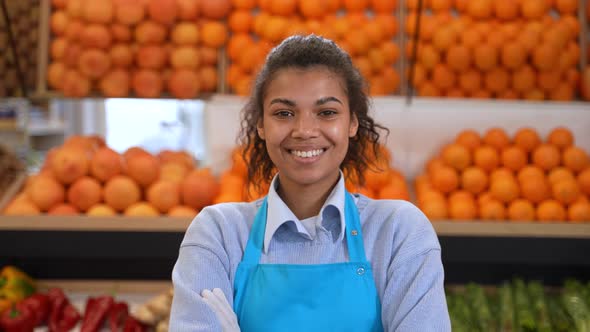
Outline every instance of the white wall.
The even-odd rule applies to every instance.
[[[411,179],[420,173],[425,162],[444,145],[452,141],[458,132],[471,127],[482,134],[489,128],[498,126],[503,128],[512,136],[519,127],[529,126],[535,128],[544,139],[551,129],[558,126],[565,126],[571,129],[578,145],[590,153],[590,103],[551,103],[459,100],[422,98],[414,99],[412,105],[406,106],[405,98],[394,97],[374,98],[372,111],[376,121],[389,128],[390,132],[386,145],[393,153],[394,165]],[[208,102],[205,111],[205,126],[207,142],[206,163],[215,173],[220,173],[230,165],[230,152],[236,145],[236,139],[239,128],[239,113],[245,99],[233,96],[218,95]]]

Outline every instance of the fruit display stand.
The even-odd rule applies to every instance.
[[[179,246],[191,218],[155,217],[102,217],[68,216],[18,217],[0,216],[0,264],[16,264],[40,279],[169,280]],[[568,277],[590,280],[590,259],[586,253],[590,250],[590,223],[576,224],[559,221],[548,223],[529,222],[519,223],[471,221],[449,221],[433,221],[441,243],[447,283],[460,283],[472,281],[496,283],[518,275],[528,278],[539,278],[549,284],[558,284]],[[525,125],[533,126],[542,134],[559,125],[567,126],[575,135],[578,145],[590,151],[590,114],[586,103],[540,103],[455,101],[431,99],[417,99],[408,107],[404,98],[375,98],[373,104],[372,113],[378,122],[388,127],[391,131],[385,145],[393,154],[393,164],[410,180],[418,174],[429,155],[456,134],[457,128],[473,128],[478,131],[496,124],[511,132]],[[239,122],[239,111],[245,100],[235,96],[215,95],[207,103],[205,113],[207,147],[205,165],[218,172],[228,168]],[[220,123],[224,123],[224,130],[214,130]]]

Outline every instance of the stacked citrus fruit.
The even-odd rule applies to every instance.
[[[580,75],[577,67],[580,57],[580,47],[577,41],[580,33],[580,24],[577,17],[578,0],[429,0],[424,2],[426,7],[420,18],[419,43],[413,85],[419,96],[435,96],[567,101],[574,99]],[[406,1],[408,9],[405,30],[410,40],[416,35],[417,0]],[[406,54],[411,59],[413,46],[412,41],[406,44]]]
[[[138,147],[133,147],[120,154],[109,148],[99,136],[72,136],[63,145],[50,152],[41,171],[27,180],[24,188],[2,212],[7,215],[36,215],[42,213],[53,215],[74,215],[82,213],[93,216],[107,216],[121,214],[128,216],[157,216],[163,214],[174,216],[193,217],[205,206],[211,204],[219,189],[216,178],[206,169],[198,169],[187,152],[166,150],[154,155]]]
[[[255,74],[272,47],[290,35],[314,33],[335,41],[352,55],[353,61],[370,84],[370,94],[375,95],[393,94],[398,88],[400,78],[394,66],[399,57],[399,46],[392,40],[398,29],[398,23],[395,15],[396,1],[388,0],[328,0],[324,1],[310,0],[232,0],[234,9],[229,16],[228,23],[231,34],[227,47],[227,53],[231,62],[226,73],[226,80],[232,91],[243,96],[248,94]]]
[[[475,130],[465,130],[458,134],[455,140],[443,148],[439,154],[428,162],[424,173],[416,178],[415,185],[418,205],[431,220],[444,219],[474,219],[528,221],[555,221],[590,222],[590,160],[587,152],[575,145],[574,138],[570,130],[560,127],[553,129],[549,134],[546,140],[542,140],[536,130],[531,128],[520,128],[511,139],[504,129],[495,127],[486,131],[482,138]]]
[[[409,200],[409,192],[403,175],[396,169],[391,166],[392,162],[392,158],[390,153],[385,146],[380,145],[380,158],[369,157],[374,166],[364,172],[365,182],[364,186],[359,185],[357,179],[349,174],[345,174],[346,178],[345,181],[347,190],[354,193],[360,193],[372,198],[387,199],[400,199]],[[252,185],[246,186],[247,174],[247,167],[242,156],[243,149],[239,148],[235,148],[231,153],[231,167],[220,175],[220,194],[213,200],[217,203],[224,202],[235,202],[248,201],[259,198],[266,194],[270,183],[263,183],[260,188]]]
[[[168,0],[52,0],[53,9],[50,19],[50,27],[53,35],[50,46],[50,64],[46,73],[49,87],[61,91],[66,97],[83,97],[93,93],[109,97],[124,97],[129,96],[155,98],[167,92],[176,98],[193,98],[203,92],[215,92],[217,84],[217,49],[225,44],[227,37],[227,26],[219,21],[229,13],[231,6],[220,1]]]

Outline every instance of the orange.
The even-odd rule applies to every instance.
[[[474,165],[481,168],[486,171],[490,172],[500,165],[500,158],[497,150],[492,147],[488,145],[483,145],[475,149],[474,154]]]
[[[501,93],[507,89],[509,85],[510,76],[509,72],[505,69],[501,67],[496,67],[485,73],[485,87],[490,91],[497,94]]]
[[[370,20],[362,27],[368,39],[371,43],[371,45],[375,46],[380,44],[385,38],[384,32],[381,26],[376,21],[372,20]]]
[[[562,204],[555,200],[550,199],[544,201],[538,205],[536,211],[536,215],[538,220],[543,222],[550,221],[564,221],[566,218],[566,210]]]
[[[508,219],[515,221],[533,221],[535,218],[535,207],[529,201],[522,199],[518,199],[509,204],[508,210]]]
[[[461,187],[466,190],[474,194],[478,194],[482,192],[487,189],[488,183],[488,177],[486,173],[480,168],[476,167],[468,167],[462,172],[461,177]]]
[[[492,16],[493,10],[493,0],[470,0],[467,4],[467,14],[476,19],[486,19]]]
[[[565,14],[574,14],[577,12],[578,8],[578,0],[555,0],[555,6],[560,13],[560,14],[564,15]]]
[[[384,13],[389,14],[393,11],[394,11],[397,6],[397,1],[387,0],[371,0],[371,7],[375,12],[380,13]]]
[[[527,164],[528,160],[526,152],[516,146],[511,146],[502,150],[501,155],[502,165],[512,170],[517,172],[521,169]]]
[[[450,68],[458,72],[465,72],[470,67],[471,63],[471,52],[469,48],[463,45],[459,44],[455,44],[450,46],[447,51],[446,56],[446,62]]]
[[[227,27],[223,23],[215,21],[207,21],[202,25],[200,34],[203,45],[211,47],[216,48],[223,46],[226,42],[228,38],[228,34]]]
[[[571,170],[565,167],[556,167],[550,171],[547,178],[548,178],[549,182],[553,185],[560,181],[565,180],[575,180],[576,179],[574,175]]]
[[[517,178],[520,183],[530,179],[543,179],[545,178],[545,174],[543,170],[538,167],[534,165],[529,164],[524,167],[518,171]]]
[[[478,147],[482,144],[480,134],[476,131],[471,129],[467,129],[462,131],[457,135],[454,142],[465,147],[471,151],[475,150]]]
[[[528,127],[524,127],[519,129],[518,129],[514,136],[514,145],[520,148],[527,153],[532,151],[542,142],[536,130],[532,128]]]
[[[515,41],[504,44],[502,47],[502,53],[501,55],[502,63],[506,68],[513,69],[517,69],[521,67],[525,62],[527,58],[527,52],[524,46],[518,42]],[[513,1],[509,0],[507,1]]]
[[[443,200],[438,200],[429,200],[424,202],[420,207],[422,211],[431,221],[435,220],[439,220],[448,218],[448,210],[446,202]]]
[[[562,161],[563,165],[571,170],[575,173],[582,171],[590,165],[590,159],[587,153],[582,149],[576,146],[569,146],[563,150],[562,157]]]
[[[435,31],[432,38],[432,44],[436,49],[440,51],[444,51],[448,49],[451,45],[455,44],[457,37],[455,30],[450,27],[443,26]]]
[[[480,44],[483,39],[483,37],[481,33],[477,30],[468,28],[467,30],[461,31],[461,40],[462,44],[471,49],[473,49]]]
[[[498,61],[498,50],[490,44],[486,43],[478,44],[474,49],[474,62],[477,68],[483,71],[487,71],[490,70],[496,66]]]
[[[563,204],[566,205],[573,203],[580,195],[580,191],[577,182],[573,179],[569,180],[565,179],[566,180],[561,180],[557,182],[552,185],[552,190],[553,198]]]
[[[377,195],[379,199],[392,199],[405,200],[409,201],[410,199],[409,194],[406,187],[394,184],[389,184],[379,190]]]
[[[433,170],[431,175],[431,179],[433,187],[438,190],[444,193],[448,193],[453,191],[458,188],[459,184],[459,177],[455,169],[447,166],[442,166]]]
[[[574,138],[572,132],[568,128],[564,127],[556,127],[549,133],[548,138],[548,143],[552,144],[556,146],[560,149],[564,149],[574,144]]]
[[[363,11],[367,9],[369,4],[369,0],[343,0],[343,5],[347,12],[359,12]]]
[[[544,0],[521,0],[521,6],[522,16],[526,19],[533,20],[542,18],[546,13],[548,9]]]
[[[549,70],[553,68],[558,64],[559,54],[559,49],[554,47],[554,46],[546,43],[542,43],[534,48],[532,56],[533,62],[536,68],[542,71],[545,70]]]
[[[460,220],[471,220],[477,218],[477,206],[473,200],[463,199],[459,199],[461,200],[449,201],[449,214],[450,218]]]
[[[474,92],[478,91],[481,87],[482,76],[478,71],[473,69],[470,69],[465,72],[461,73],[459,77],[459,86],[465,91],[470,92]]]
[[[433,69],[436,65],[436,64],[440,63],[441,58],[438,52],[433,46],[429,44],[424,44],[426,45],[421,46],[418,55],[420,63],[427,69]]]
[[[167,213],[172,208],[178,205],[180,201],[180,197],[179,184],[174,182],[158,180],[149,187],[146,192],[146,198],[149,203],[161,213]]]
[[[231,13],[228,19],[228,25],[231,31],[235,33],[248,33],[252,29],[254,20],[249,10],[236,10]]]
[[[289,16],[295,14],[297,10],[297,0],[286,0],[282,1],[270,1],[270,5],[269,10],[271,14],[283,16]]]
[[[580,188],[583,193],[589,196],[590,196],[590,168],[586,168],[586,169],[579,173],[577,177],[577,180]]]
[[[497,199],[502,202],[508,203],[519,197],[520,193],[519,187],[516,181],[509,177],[500,177],[492,180],[490,187],[490,191],[495,199]]]
[[[556,89],[560,82],[561,78],[561,72],[558,70],[547,70],[539,72],[537,78],[538,86],[544,91],[548,93]]]
[[[542,170],[548,171],[560,164],[560,153],[556,146],[549,144],[540,144],[532,153],[532,160],[535,165],[539,166]]]
[[[504,220],[506,217],[506,209],[503,203],[499,201],[494,199],[489,200],[484,202],[480,204],[479,209],[479,218],[485,220]]]
[[[568,216],[568,220],[575,222],[590,222],[590,203],[586,202],[579,201],[574,203],[569,206],[567,212]]]
[[[205,169],[196,169],[194,170],[186,176],[181,184],[180,193],[182,203],[195,209],[200,210],[204,207],[211,204],[219,192],[220,186],[215,177],[211,173],[209,169],[203,168]]]
[[[448,66],[438,63],[440,64],[436,64],[432,72],[432,79],[435,86],[442,90],[447,90],[455,85],[456,77],[452,70]]]
[[[543,91],[538,88],[534,88],[522,94],[525,100],[532,101],[542,101],[545,99],[545,95]]]
[[[247,9],[249,10],[255,8],[257,4],[256,0],[233,0],[231,1],[234,8],[239,9]]]
[[[442,159],[443,158],[433,158],[429,160],[426,165],[426,169],[428,173],[432,173],[435,170],[440,168],[444,166],[446,166]]]
[[[233,33],[228,42],[227,47],[227,51],[228,55],[231,60],[235,61],[239,58],[241,53],[247,48],[252,46],[254,43],[254,41],[250,35],[246,33]]]
[[[141,198],[141,189],[137,183],[129,177],[121,175],[116,175],[107,181],[103,190],[104,202],[117,211],[123,211],[133,204],[139,202]]]
[[[530,91],[535,85],[536,81],[536,74],[532,67],[525,65],[512,73],[512,87],[517,91],[523,93]]]
[[[480,193],[477,198],[477,202],[479,205],[480,206],[487,202],[494,200],[495,200],[492,195],[489,191],[485,191],[487,192]]]
[[[505,130],[501,128],[497,127],[492,127],[485,132],[483,138],[483,142],[488,145],[491,146],[499,151],[506,147],[510,145],[510,139]]]
[[[433,11],[437,12],[441,12],[449,11],[452,7],[453,5],[452,0],[430,0],[430,7]]]
[[[384,41],[380,46],[380,48],[385,58],[386,62],[386,63],[391,64],[397,62],[399,58],[400,54],[399,46],[395,43],[390,41]]]
[[[443,95],[440,89],[430,81],[425,81],[417,88],[419,96],[428,97],[439,97]]]
[[[543,177],[530,177],[522,180],[520,183],[521,196],[526,199],[533,203],[539,203],[547,199],[551,198],[551,188],[549,182]]]
[[[442,158],[446,165],[454,168],[459,171],[466,169],[467,167],[471,165],[471,158],[470,151],[465,147],[461,145],[455,143],[451,143],[443,149],[442,154]]]
[[[512,0],[494,0],[493,2],[494,12],[496,17],[503,20],[512,20],[518,17],[519,13],[519,2]]]
[[[575,93],[575,88],[569,83],[565,82],[561,81],[563,82],[559,82],[556,88],[549,92],[550,96],[549,96],[551,100],[560,101],[572,101],[574,97]]]
[[[465,190],[458,190],[449,194],[448,200],[449,204],[457,201],[466,200],[471,201],[475,203],[475,197],[472,193]]]

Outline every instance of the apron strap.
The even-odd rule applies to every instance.
[[[265,197],[261,206],[256,213],[247,243],[242,262],[250,264],[258,264],[261,255],[266,225],[268,203],[267,202],[267,198]]]
[[[345,205],[346,237],[349,255],[349,260],[352,262],[365,262],[367,261],[365,253],[359,213],[351,194],[346,190],[345,197]]]

